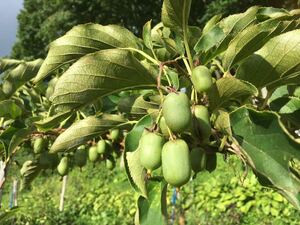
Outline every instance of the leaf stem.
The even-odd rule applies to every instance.
[[[153,63],[157,65],[160,65],[160,62],[154,58],[142,51],[134,48],[129,48],[129,47],[127,48],[120,48],[118,49],[129,50],[134,51],[140,54],[146,58]]]

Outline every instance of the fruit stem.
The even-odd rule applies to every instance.
[[[187,58],[183,58],[183,61],[185,65],[189,75],[193,74],[192,73],[192,72],[187,60],[185,59]]]

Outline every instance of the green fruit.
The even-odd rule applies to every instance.
[[[97,146],[97,152],[100,154],[105,154],[106,150],[107,150],[106,141],[102,139],[98,141]]]
[[[191,174],[191,168],[190,155],[188,146],[185,141],[181,139],[176,139],[178,140],[171,140],[164,144],[162,151],[162,167],[163,175],[166,181],[170,184],[176,187],[179,187],[185,184],[189,181]]]
[[[63,157],[60,161],[60,162],[57,167],[58,173],[62,176],[63,176],[67,175],[69,166],[69,162],[68,157]]]
[[[110,131],[110,138],[113,142],[114,141],[118,140],[120,134],[120,130],[118,129],[113,129],[111,130]]]
[[[142,136],[139,142],[140,156],[140,161],[141,165],[147,169],[152,171],[160,167],[161,165],[161,154],[162,148],[165,142],[164,138],[160,135],[161,134],[149,132]]]
[[[93,162],[97,161],[99,155],[98,154],[97,150],[97,146],[93,146],[89,148],[88,156],[90,161]]]
[[[87,150],[84,148],[78,148],[75,153],[74,156],[74,161],[75,165],[76,165],[81,168],[82,167],[86,165],[87,159]]]
[[[43,152],[40,154],[39,161],[39,165],[42,169],[46,169],[50,168],[52,164],[51,159],[51,157],[50,157],[48,152]]]
[[[46,139],[42,137],[37,137],[39,138],[35,139],[33,146],[34,153],[38,154],[46,150],[46,148],[48,144],[47,139]]]
[[[199,132],[200,132],[201,138],[203,141],[208,142],[209,138],[211,134],[211,130],[210,117],[207,107],[206,107],[202,105],[195,105],[193,109],[195,119],[196,117],[197,124],[196,126]]]
[[[203,149],[199,147],[195,147],[197,148],[193,148],[190,153],[191,163],[192,170],[196,173],[201,172],[199,171],[205,170],[206,166],[206,155]]]
[[[106,161],[106,168],[110,170],[111,170],[115,167],[115,163],[113,159],[107,158]]]
[[[163,103],[162,108],[163,115],[165,119],[165,121],[167,125],[173,132],[178,133],[183,132],[187,127],[188,129],[191,120],[191,116],[190,103],[188,98],[186,94],[181,92],[177,93],[174,93],[174,92],[167,95]]]
[[[170,135],[168,131],[168,128],[164,117],[161,117],[159,123],[160,130],[162,134],[166,137],[169,137]]]
[[[197,66],[197,67],[193,69],[192,73],[191,78],[192,83],[197,92],[199,92],[199,93],[208,91],[211,87],[213,83],[213,82],[210,70],[207,67],[203,66]]]

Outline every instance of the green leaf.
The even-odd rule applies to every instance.
[[[131,95],[133,96],[128,96],[121,98],[118,105],[118,109],[120,112],[128,114],[128,116],[132,119],[139,119],[149,113],[149,110],[156,109],[158,109],[159,105],[159,104],[149,99],[149,96],[145,95]]]
[[[88,117],[73,124],[69,128],[59,135],[51,147],[50,153],[54,153],[62,151],[66,151],[73,148],[85,143],[89,140],[102,134],[113,128],[121,127],[127,124],[127,120],[121,116],[117,115],[104,114],[99,118],[92,116]]]
[[[151,20],[149,21],[144,25],[143,30],[143,38],[145,46],[150,49],[153,49],[153,47],[151,33],[151,23],[152,21]]]
[[[215,112],[216,119],[214,123],[214,127],[218,130],[222,132],[227,135],[232,135],[230,122],[229,113],[223,110],[217,110],[219,111]]]
[[[300,80],[300,29],[292,31],[282,34],[271,39],[259,50],[252,55],[247,58],[240,66],[237,71],[236,77],[240,79],[248,81],[254,85],[258,88],[267,87],[268,89],[272,89],[285,84],[298,84]]]
[[[202,64],[206,64],[210,60],[227,49],[229,42],[241,31],[255,22],[256,22],[256,14],[259,8],[259,7],[256,6],[249,8],[246,12],[229,16],[223,19],[209,30],[208,32],[202,34],[199,40],[195,46],[194,49],[197,53],[201,55],[201,59]]]
[[[51,99],[53,101],[53,105],[63,111],[81,107],[82,106],[90,103],[96,99],[105,96],[128,89],[137,89],[154,88],[156,82],[153,76],[133,55],[130,51],[117,49],[107,49],[83,57],[75,63],[61,76],[56,84],[54,92]]]
[[[210,103],[210,107],[212,111],[221,107],[226,107],[229,102],[233,100],[239,102],[240,104],[244,103],[247,99],[253,95],[257,95],[258,93],[257,89],[254,86],[247,82],[237,79],[233,77],[224,77],[216,81],[212,87],[207,93],[209,98]]]
[[[282,86],[281,86],[276,89],[275,90],[272,94],[270,98],[268,99],[268,103],[269,103],[275,100],[276,99],[286,96],[287,96],[291,95],[289,93],[288,86],[286,85]]]
[[[5,77],[2,85],[2,89],[3,93],[7,96],[5,97],[8,98],[14,94],[17,90],[20,87],[24,84],[32,79],[37,73],[43,61],[42,59],[36,59],[36,60],[28,62],[23,62],[21,63],[16,67],[8,72]]]
[[[5,100],[0,102],[0,117],[2,117],[10,119],[16,119],[16,118],[21,116],[23,112],[22,108],[18,105],[16,104],[14,100]]]
[[[21,190],[26,189],[31,183],[38,175],[41,170],[38,163],[34,161],[26,161],[23,165],[20,171],[22,176],[21,183]]]
[[[230,114],[230,120],[234,137],[238,142],[240,146],[240,149],[246,157],[248,162],[255,171],[269,181],[270,184],[279,191],[298,209],[300,209],[300,182],[291,172],[289,168],[289,161],[293,158],[300,159],[300,144],[295,142],[288,134],[283,131],[283,125],[280,123],[279,118],[275,113],[267,112],[260,112],[244,107],[242,107]],[[268,182],[264,182],[266,185]]]
[[[147,189],[148,193],[147,198],[140,196],[137,201],[138,209],[139,221],[140,225],[163,225],[167,224],[167,212],[166,208],[167,202],[166,203],[167,187],[167,183],[163,181],[157,180],[152,179],[147,181]]]
[[[79,25],[74,27],[68,32],[63,36],[56,40],[50,44],[50,48],[47,56],[38,74],[35,78],[34,82],[36,83],[42,80],[55,70],[59,68],[63,65],[72,63],[87,54],[95,52],[100,50],[107,49],[127,47],[138,48],[138,39],[128,30],[120,26],[114,25],[110,25],[104,26],[97,24],[92,24],[87,24]]]
[[[20,129],[17,131],[15,133],[12,137],[10,141],[9,147],[8,148],[8,152],[6,154],[6,158],[10,156],[11,153],[15,151],[18,146],[26,139],[27,139],[29,135],[33,133],[35,130],[36,129],[32,126],[30,127],[28,127]]]
[[[47,131],[52,129],[53,128],[57,127],[60,123],[66,119],[71,116],[72,112],[73,111],[67,111],[44,119],[36,122],[34,124],[39,130],[43,131]]]
[[[277,112],[285,119],[286,119],[292,123],[297,127],[300,127],[300,99],[296,97],[283,97],[275,99],[271,102],[270,103],[270,109]]]
[[[152,124],[153,123],[152,119],[150,115],[146,115],[146,116],[139,120],[139,121],[127,135],[126,134],[125,140],[125,144],[124,163],[127,176],[132,186],[135,190],[135,191],[144,196],[147,196],[147,193],[145,181],[145,176],[146,174],[144,168],[140,163],[139,150],[138,151],[139,141],[140,139],[145,128],[145,126],[149,128]]]
[[[3,58],[1,59],[0,60],[0,74],[6,71],[7,70],[8,70],[17,66],[24,61],[13,59]]]
[[[212,29],[220,20],[222,17],[222,15],[220,14],[213,16],[205,25],[202,31],[202,35],[206,33]]]
[[[300,27],[300,23],[293,21],[281,21],[277,19],[269,20],[262,23],[250,26],[243,30],[242,32],[238,33],[236,37],[230,42],[223,59],[223,67],[226,71],[228,70],[237,63],[245,58],[254,52],[260,49],[268,40],[277,35]]]
[[[168,27],[172,30],[179,33],[179,34],[183,34],[183,32],[186,28],[188,24],[188,20],[190,11],[191,4],[191,0],[164,0],[163,3],[162,10],[161,19],[164,25],[164,26]]]

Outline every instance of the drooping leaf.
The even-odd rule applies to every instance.
[[[284,118],[291,122],[292,123],[296,125],[294,126],[300,127],[300,99],[296,97],[280,97],[282,98],[278,98],[270,102],[270,109],[277,112]]]
[[[62,151],[66,151],[73,148],[85,143],[89,140],[102,134],[106,132],[110,129],[120,127],[126,125],[127,120],[121,116],[117,115],[104,114],[99,118],[92,116],[86,118],[82,120],[78,121],[71,126],[57,137],[50,150],[50,153],[54,153]]]
[[[6,58],[2,58],[1,60],[0,58],[0,74],[6,71],[7,70],[8,70],[15,67],[24,61],[19,60]]]
[[[151,73],[136,59],[130,51],[117,49],[109,49],[90,54],[84,57],[83,57],[75,63],[61,76],[56,84],[54,92],[52,96],[53,105],[57,107],[61,110],[69,110],[80,107],[89,103],[98,98],[122,91],[128,89],[155,88],[155,79]]]
[[[0,117],[2,117],[10,119],[15,119],[20,116],[22,115],[23,111],[21,107],[14,102],[14,100],[5,100],[0,102]]]
[[[275,113],[267,112],[260,112],[244,107],[242,107],[230,114],[230,120],[234,138],[235,138],[240,146],[240,148],[246,157],[248,162],[255,172],[261,175],[267,180],[272,186],[283,194],[296,208],[300,209],[300,181],[291,172],[289,168],[289,161],[293,158],[300,159],[300,144],[296,142],[284,131],[278,117]]]
[[[151,20],[149,21],[144,25],[143,30],[143,38],[145,46],[150,49],[153,49],[153,47],[151,33]]]
[[[259,88],[265,87],[265,86],[269,89],[275,88],[285,84],[295,84],[299,83],[300,79],[300,28],[280,35],[275,37],[271,39],[259,50],[247,58],[240,66],[237,71],[236,77],[240,79],[248,81],[254,85]]]
[[[241,104],[251,96],[253,95],[257,95],[258,91],[257,90],[254,86],[247,82],[237,79],[233,77],[223,77],[215,82],[212,87],[208,92],[208,94],[210,102],[210,106],[211,110],[214,110],[221,107],[225,107],[229,102],[233,100],[238,102]]]
[[[27,139],[29,135],[35,131],[35,129],[32,125],[31,127],[28,127],[20,129],[17,131],[15,133],[12,137],[10,141],[10,142],[7,153],[6,152],[6,157],[9,157],[11,153],[15,151],[18,146],[26,139]]]
[[[121,112],[128,114],[129,117],[133,119],[138,119],[144,116],[149,113],[149,110],[156,109],[158,109],[159,105],[155,102],[154,102],[149,99],[147,99],[147,95],[130,95],[132,96],[122,97],[118,105],[118,110]]]
[[[51,129],[56,127],[63,121],[69,117],[72,113],[72,111],[68,111],[61,113],[44,119],[36,122],[34,124],[39,130],[44,131],[51,130]]]
[[[184,29],[186,29],[188,24],[188,20],[190,11],[191,4],[191,0],[164,0],[163,3],[162,10],[161,19],[164,25],[164,26],[168,27],[172,30],[179,33],[179,34],[183,34]]]
[[[277,35],[300,27],[300,21],[281,21],[278,19],[271,19],[273,20],[268,20],[262,23],[250,26],[245,29],[239,33],[237,35],[234,39],[230,42],[223,59],[223,68],[227,71],[234,65],[248,56],[261,48],[268,40]]]
[[[31,183],[38,175],[41,170],[40,166],[39,165],[36,161],[25,161],[25,162],[22,167],[20,171],[22,177],[21,178],[21,190],[28,188]]]
[[[145,174],[146,176],[145,170],[141,164],[140,165],[140,160],[138,147],[139,145],[139,141],[145,128],[146,127],[150,127],[153,121],[150,115],[146,115],[141,119],[139,121],[126,136],[125,139],[125,144],[124,163],[127,176],[132,186],[135,190],[137,192],[146,197],[147,195],[146,185],[145,180]]]
[[[43,61],[42,59],[36,59],[36,60],[28,62],[23,62],[18,65],[18,66],[11,70],[7,73],[3,82],[2,90],[6,97],[7,98],[8,98],[16,92],[18,88],[22,86],[24,84],[32,79],[37,73]]]
[[[167,206],[166,199],[167,185],[165,181],[156,180],[152,179],[147,181],[147,189],[148,193],[147,198],[140,196],[137,201],[139,218],[139,224],[142,225],[150,225],[154,224],[159,225],[166,225],[167,223],[167,213],[166,204]]]
[[[49,51],[44,63],[43,64],[34,81],[36,83],[42,80],[46,77],[53,71],[57,69],[63,65],[73,63],[84,55],[105,49],[110,49],[114,48],[127,47],[138,48],[138,39],[128,30],[120,26],[114,25],[110,25],[104,26],[97,24],[91,24],[87,24],[79,25],[74,27],[68,32],[63,36],[51,43]]]

